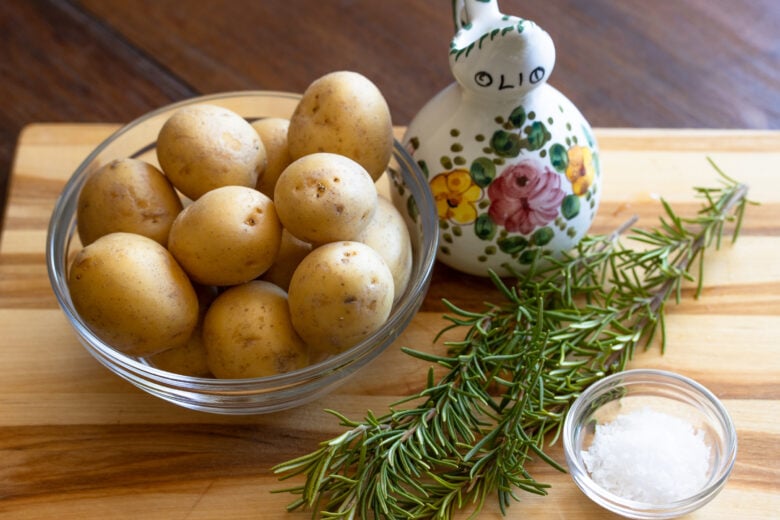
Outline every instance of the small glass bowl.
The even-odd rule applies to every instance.
[[[280,92],[247,91],[225,93],[193,98],[163,107],[147,114],[121,128],[102,143],[85,159],[66,184],[54,208],[47,233],[46,258],[50,281],[60,305],[83,346],[107,368],[148,393],[186,408],[222,414],[246,414],[265,413],[297,406],[326,394],[390,346],[408,325],[421,305],[429,285],[437,247],[438,221],[434,203],[424,174],[398,141],[394,142],[393,156],[386,175],[377,182],[385,182],[393,201],[407,221],[413,246],[413,262],[411,279],[406,290],[397,300],[386,323],[371,336],[347,351],[302,369],[274,376],[248,379],[215,379],[184,376],[164,371],[149,365],[145,360],[125,355],[97,337],[75,310],[68,291],[67,274],[70,262],[81,246],[76,229],[76,210],[79,191],[91,172],[114,159],[130,157],[141,159],[157,166],[155,142],[161,126],[176,110],[189,105],[207,103],[229,108],[250,121],[265,117],[289,118],[298,104],[300,95]]]
[[[712,393],[700,384],[686,377],[666,371],[646,369],[636,369],[613,374],[595,383],[579,396],[568,412],[563,429],[563,441],[566,460],[572,477],[579,488],[594,502],[607,509],[624,517],[638,519],[662,519],[673,518],[692,512],[712,500],[726,483],[735,462],[737,447],[736,430],[726,409]],[[583,452],[588,451],[594,440],[596,426],[612,422],[618,415],[642,409],[648,409],[682,419],[703,435],[703,440],[710,449],[709,469],[705,486],[690,496],[664,504],[645,503],[624,498],[604,489],[592,479],[584,461]]]

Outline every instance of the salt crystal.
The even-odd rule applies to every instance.
[[[703,431],[694,429],[690,424],[679,418],[646,408],[620,415],[612,422],[596,426],[594,441],[588,450],[582,452],[583,460],[594,482],[609,492],[629,500],[659,505],[689,497],[701,490],[707,482],[710,456],[710,447],[706,444]]]

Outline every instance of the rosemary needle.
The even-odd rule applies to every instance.
[[[504,300],[481,311],[465,310],[446,300],[448,323],[436,338],[452,330],[463,330],[462,340],[446,342],[447,352],[437,355],[404,348],[406,354],[445,369],[437,381],[431,368],[425,388],[391,407],[384,416],[368,413],[364,421],[354,421],[330,410],[347,430],[310,453],[274,467],[281,480],[303,475],[305,483],[283,490],[299,496],[288,509],[310,509],[314,518],[376,518],[451,519],[456,511],[469,508],[478,512],[492,496],[503,512],[524,492],[545,495],[550,485],[537,481],[529,470],[529,462],[540,460],[561,471],[565,469],[545,452],[545,444],[557,442],[566,412],[578,395],[599,378],[624,369],[637,348],[646,348],[657,342],[663,351],[666,341],[664,314],[669,298],[681,299],[684,281],[696,281],[695,296],[701,294],[705,249],[720,246],[726,222],[735,222],[732,240],[736,240],[747,202],[747,187],[732,180],[715,167],[723,182],[718,188],[695,188],[703,204],[695,218],[680,217],[666,201],[662,201],[664,213],[654,230],[635,229],[633,221],[610,235],[588,235],[564,258],[543,258],[528,273],[515,273],[510,282],[490,273]],[[634,249],[625,245],[632,240],[643,247]]]

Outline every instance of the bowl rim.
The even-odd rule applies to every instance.
[[[726,483],[735,464],[738,446],[736,427],[727,409],[714,393],[697,381],[681,374],[666,370],[647,368],[638,368],[620,371],[605,377],[594,383],[579,395],[567,412],[563,428],[563,444],[565,457],[571,476],[582,492],[597,504],[616,513],[633,518],[669,518],[690,512],[702,506],[711,500]],[[674,387],[699,398],[715,415],[723,431],[725,451],[715,477],[703,488],[694,494],[665,504],[650,503],[627,499],[604,489],[593,481],[577,451],[574,440],[579,428],[579,423],[586,415],[594,397],[599,397],[614,386],[620,386],[624,383],[631,384],[662,385],[667,388]]]
[[[50,284],[61,308],[71,324],[76,329],[82,344],[86,341],[102,356],[119,365],[122,369],[152,377],[156,383],[179,385],[186,384],[189,392],[218,393],[230,389],[232,393],[274,391],[308,384],[324,379],[362,360],[379,354],[376,350],[377,334],[397,336],[410,309],[417,310],[429,286],[438,246],[438,220],[434,213],[432,220],[432,229],[422,229],[420,233],[430,241],[415,254],[420,255],[420,275],[412,279],[386,322],[372,335],[343,352],[302,368],[285,373],[257,378],[227,379],[208,378],[176,374],[146,364],[111,347],[93,333],[74,308],[69,293],[59,289],[67,286],[67,254],[58,259],[58,251],[67,251],[76,229],[67,234],[69,223],[64,216],[72,213],[75,220],[75,207],[79,191],[88,175],[88,168],[103,151],[134,128],[146,121],[185,106],[213,101],[240,98],[260,98],[301,100],[302,94],[269,90],[239,90],[191,97],[159,107],[138,117],[117,129],[95,147],[71,174],[56,200],[47,229],[45,257]],[[415,174],[412,178],[419,186],[418,192],[424,199],[416,205],[430,208],[435,212],[433,197],[426,185],[422,186],[426,177],[404,146],[394,136],[392,158]]]

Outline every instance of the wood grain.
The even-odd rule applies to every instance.
[[[181,409],[144,393],[106,370],[80,346],[49,289],[44,256],[45,230],[55,199],[71,171],[116,125],[41,124],[25,127],[17,149],[5,229],[0,244],[0,345],[0,518],[29,519],[117,519],[308,518],[308,513],[285,513],[290,495],[270,493],[283,487],[268,470],[272,465],[309,451],[342,431],[335,420],[321,410],[330,406],[357,420],[370,409],[382,414],[390,403],[421,388],[428,366],[404,355],[396,347],[411,346],[422,350],[441,351],[431,340],[442,326],[440,298],[444,296],[474,310],[491,296],[486,280],[462,276],[438,264],[422,310],[396,344],[330,396],[293,410],[266,415],[242,417],[217,416]],[[780,132],[738,131],[685,131],[596,129],[603,160],[604,193],[595,229],[607,230],[637,212],[641,225],[652,224],[660,212],[659,195],[686,211],[697,209],[690,187],[716,183],[707,155],[729,174],[750,185],[752,198],[761,204],[750,208],[739,241],[707,256],[705,293],[696,301],[686,289],[682,303],[671,306],[668,319],[669,347],[662,357],[655,349],[637,354],[631,366],[667,368],[699,380],[721,398],[738,426],[739,450],[736,467],[724,491],[691,519],[775,519],[780,503],[780,352],[775,336],[780,327],[780,264],[774,259],[780,247],[780,195],[775,174],[780,155]],[[581,494],[568,476],[536,463],[529,468],[537,478],[553,485],[548,497],[525,496],[510,508],[510,517],[588,519],[610,517]],[[479,518],[502,518],[496,505],[491,502]],[[550,454],[563,462],[560,444]]]
[[[87,122],[124,123],[166,103],[201,94],[234,90],[257,89],[301,92],[315,77],[334,70],[351,69],[367,75],[383,90],[397,124],[406,125],[427,100],[451,81],[446,55],[453,28],[449,0],[343,0],[324,2],[317,0],[189,0],[184,8],[179,0],[3,0],[0,12],[0,162],[0,215],[15,144],[24,126],[39,122]],[[595,127],[780,129],[780,41],[777,37],[780,15],[777,0],[654,0],[650,8],[643,0],[551,0],[547,1],[501,0],[501,10],[537,21],[551,33],[557,48],[557,65],[550,81],[573,100]]]

